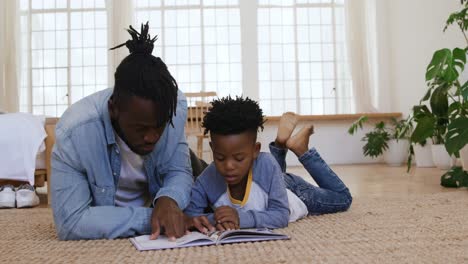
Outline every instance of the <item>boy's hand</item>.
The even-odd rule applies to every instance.
[[[239,226],[237,226],[232,222],[225,222],[217,224],[216,225],[216,229],[220,231],[230,230],[234,230],[239,229]]]
[[[239,229],[240,220],[239,217],[238,213],[236,209],[229,206],[223,206],[216,208],[216,209],[214,213],[214,218],[216,222],[216,228],[219,230],[223,231],[227,229]]]
[[[215,227],[211,224],[206,216],[202,216],[190,217],[186,216],[185,222],[186,224],[186,229],[196,228],[199,232],[206,234],[209,230],[210,232],[215,231]]]

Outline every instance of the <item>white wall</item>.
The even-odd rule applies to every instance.
[[[315,147],[319,152],[324,160],[330,164],[344,164],[371,163],[382,162],[381,158],[376,159],[364,158],[362,154],[362,148],[363,144],[360,140],[366,131],[370,128],[371,124],[365,126],[365,130],[359,132],[353,136],[349,135],[347,131],[352,121],[313,121],[315,133],[311,137],[309,147]],[[268,121],[265,125],[264,131],[258,134],[258,140],[262,145],[261,151],[269,152],[268,144],[275,139],[278,125],[278,121]],[[208,146],[209,139],[205,139],[204,146],[204,151],[208,151],[203,154],[203,159],[210,163],[212,159]],[[295,155],[290,151],[287,156],[287,163],[291,166],[296,166],[300,165]],[[188,137],[189,146],[195,151],[197,146],[195,137]],[[298,125],[296,132],[306,123],[302,120]]]
[[[403,112],[406,117],[413,105],[417,104],[424,95],[427,90],[425,83],[425,70],[432,57],[432,54],[438,49],[445,48],[464,47],[467,45],[461,33],[455,25],[451,27],[443,34],[443,29],[446,21],[450,13],[460,10],[460,0],[379,0],[384,2],[384,8],[380,12],[388,12],[379,17],[386,17],[388,29],[388,46],[384,42],[382,45],[381,53],[388,53],[389,75],[391,94],[391,110],[397,112]]]
[[[314,126],[314,133],[310,138],[309,147],[315,147],[326,162],[330,164],[345,164],[368,163],[382,162],[381,158],[376,159],[366,158],[362,155],[362,142],[360,141],[364,134],[370,127],[366,125],[365,130],[359,131],[356,135],[352,136],[347,133],[349,127],[352,121],[303,121],[298,124],[296,132],[307,122],[311,122]],[[263,132],[259,134],[259,140],[262,144],[262,151],[269,152],[268,146],[270,142],[274,140],[276,136],[278,123],[277,121],[270,121],[265,124],[265,128]],[[291,166],[296,166],[300,165],[294,153],[288,151],[287,160],[287,164]]]

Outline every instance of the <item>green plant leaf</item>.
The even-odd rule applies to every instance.
[[[428,116],[421,117],[417,122],[416,128],[414,130],[411,136],[411,141],[417,143],[423,142],[426,138],[431,138],[434,133],[435,124],[436,120],[432,115],[428,115]]]
[[[381,122],[377,123],[375,127],[376,129],[380,129],[381,130],[385,128],[385,124],[382,120]]]
[[[466,64],[466,51],[462,49],[458,48],[455,48],[453,51],[453,65],[459,68],[458,69],[457,75],[462,72],[463,72],[465,64]]]
[[[430,100],[430,105],[433,113],[437,116],[448,116],[448,95],[446,90],[444,86],[439,86],[441,87],[436,88],[433,93]]]
[[[468,173],[465,171],[460,167],[452,167],[449,171],[442,175],[441,180],[441,185],[445,187],[455,188],[464,187],[468,187]]]
[[[390,138],[390,136],[386,131],[378,130],[373,130],[375,131],[368,132],[362,140],[367,142],[363,147],[363,152],[365,156],[369,156],[373,158],[377,157],[382,154],[387,148],[388,150],[388,145],[387,143]]]
[[[352,135],[356,133],[358,128],[362,129],[363,128],[363,124],[368,121],[368,117],[364,115],[365,116],[361,116],[359,119],[352,123],[352,124],[348,130],[348,132],[351,136]]]
[[[468,7],[467,9],[468,3],[466,0],[461,0],[461,4],[465,6],[461,11],[452,13],[447,20],[446,25],[443,30],[444,32],[447,30],[448,26],[454,23],[458,24],[459,28],[463,31],[467,31],[468,27],[468,22],[467,15]]]
[[[445,142],[445,146],[449,154],[453,154],[456,153],[468,143],[468,117],[461,116],[451,121],[448,127],[448,131],[446,135]]]
[[[468,101],[468,81],[464,83],[461,88],[461,94],[463,98],[464,101]]]
[[[417,105],[413,107],[413,114],[415,121],[419,121],[418,120],[427,116],[432,116],[432,114],[431,112],[426,105]]]
[[[444,70],[444,67],[451,58],[452,54],[450,49],[442,49],[435,52],[431,61],[427,67],[426,72],[426,81],[429,81],[433,79],[437,76],[440,76],[442,71]]]

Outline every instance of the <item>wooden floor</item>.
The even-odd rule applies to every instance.
[[[450,191],[450,189],[440,186],[440,176],[446,172],[435,168],[413,168],[410,173],[406,173],[406,167],[392,167],[381,164],[376,165],[336,165],[331,167],[340,177],[350,189],[353,197],[374,196],[380,197],[390,195],[406,195],[418,193],[424,194]],[[301,176],[313,183],[313,181],[304,168],[300,167],[288,167],[288,172]],[[47,207],[47,200],[46,189],[38,189],[41,199],[41,207]]]
[[[446,172],[435,168],[414,168],[408,173],[406,173],[406,167],[392,167],[381,164],[376,165],[340,165],[332,166],[332,168],[348,187],[354,197],[371,196],[404,195],[419,193],[424,194],[448,191],[450,189],[440,186],[440,181],[441,175]],[[302,167],[290,167],[287,171],[302,176],[313,183],[312,177],[304,177],[309,175]]]

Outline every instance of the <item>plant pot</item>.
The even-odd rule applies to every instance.
[[[405,139],[403,139],[398,140],[398,141],[394,139],[388,141],[388,148],[385,152],[384,155],[384,161],[390,166],[400,166],[404,164],[407,160],[409,147],[409,141]]]
[[[453,164],[454,163],[452,158],[448,153],[446,149],[444,144],[439,144],[435,145],[431,145],[433,146],[431,147],[433,160],[437,168],[444,170],[449,170]]]
[[[414,151],[416,166],[419,167],[435,167],[435,166],[432,155],[431,146],[430,144],[427,144],[424,146],[417,144],[415,145],[414,146]]]
[[[459,151],[460,155],[460,158],[461,164],[463,168],[463,170],[468,171],[468,145],[466,145]]]

